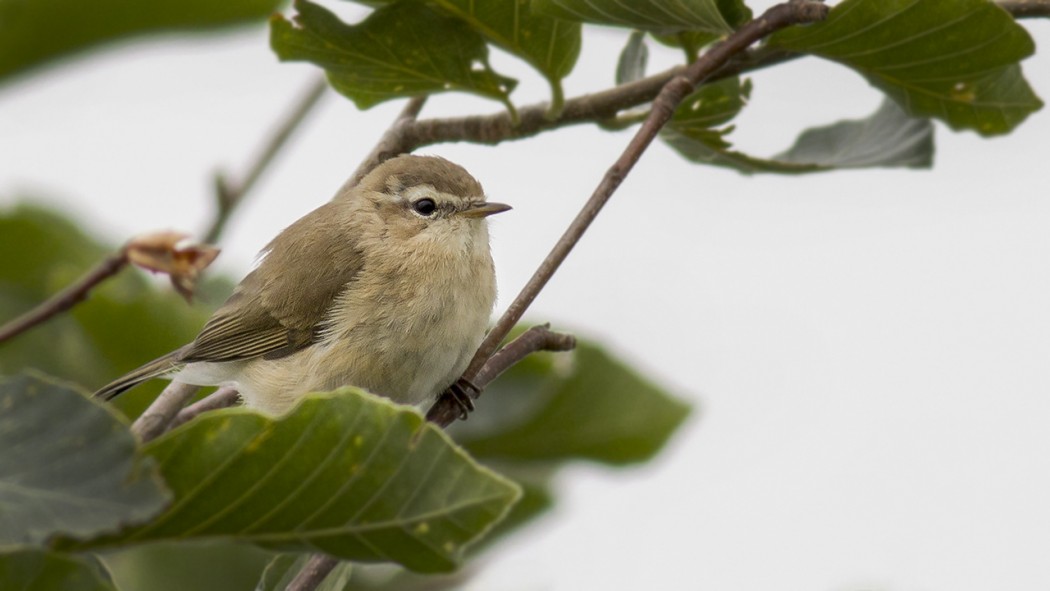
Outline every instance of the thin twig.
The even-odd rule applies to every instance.
[[[47,320],[60,313],[70,309],[78,303],[86,299],[92,289],[107,279],[115,275],[129,263],[126,249],[122,248],[118,253],[109,256],[75,283],[27,312],[0,327],[0,344]]]
[[[576,347],[576,339],[571,335],[549,331],[549,325],[533,326],[502,348],[487,360],[472,382],[479,390],[476,395],[504,372],[529,355],[538,351],[569,351]],[[427,420],[432,422],[443,428],[455,421],[461,415],[461,410],[452,397],[442,395],[427,412]]]
[[[328,86],[324,77],[320,76],[313,80],[296,102],[294,107],[283,119],[263,147],[257,158],[241,181],[237,182],[230,181],[224,174],[220,173],[215,178],[216,200],[218,211],[212,223],[205,233],[205,242],[212,243],[216,242],[224,229],[233,211],[253,187],[294,132],[318,103]]]
[[[137,435],[142,442],[147,442],[164,433],[174,418],[199,389],[198,387],[180,382],[172,381],[139,417],[134,422],[131,428],[132,432]]]
[[[486,337],[464,374],[465,379],[474,381],[486,362],[565,259],[625,177],[672,115],[676,107],[701,81],[724,65],[731,57],[743,51],[752,44],[778,30],[796,24],[818,21],[826,16],[828,6],[809,0],[792,0],[787,3],[776,5],[768,10],[760,17],[747,23],[722,42],[714,46],[680,75],[669,80],[654,101],[650,114],[622,154],[608,171],[592,195],[529,281]]]
[[[997,2],[1000,7],[1006,10],[1017,19],[1025,18],[1046,17],[1050,17],[1050,0],[1001,0]]]
[[[235,389],[228,387],[221,387],[201,400],[200,400],[181,409],[166,427],[165,431],[173,429],[195,418],[201,414],[208,411],[231,407],[236,405],[240,399],[240,395]]]
[[[291,582],[286,586],[285,591],[313,591],[331,572],[339,563],[339,559],[323,554],[314,554],[310,558]]]

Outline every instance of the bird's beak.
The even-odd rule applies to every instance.
[[[493,202],[484,202],[472,206],[460,213],[467,218],[482,218],[510,210],[512,207],[505,204]]]

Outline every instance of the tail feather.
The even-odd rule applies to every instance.
[[[96,391],[93,396],[109,401],[118,396],[125,391],[145,381],[171,373],[183,367],[184,363],[178,361],[178,356],[181,352],[181,348],[149,362],[117,379]]]

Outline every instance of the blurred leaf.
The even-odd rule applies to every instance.
[[[502,518],[520,495],[517,485],[478,465],[416,411],[352,389],[345,389],[335,393],[310,396],[289,415],[272,418],[241,408],[219,410],[205,415],[145,445],[144,451],[158,459],[163,476],[176,495],[172,508],[149,524],[113,536],[71,547],[90,548],[162,540],[232,538],[286,551],[321,551],[345,559],[365,562],[396,561],[411,569],[430,573],[454,569],[465,547]]]
[[[112,40],[159,31],[197,31],[261,21],[281,4],[281,0],[226,0],[219,2],[211,0],[155,0],[145,3],[134,0],[97,0],[90,2],[71,0],[0,0],[0,80],[63,55],[83,50]]]
[[[647,46],[645,42],[645,33],[635,30],[630,36],[627,43],[621,52],[618,61],[615,80],[617,85],[635,81],[645,76],[649,55]]]
[[[293,580],[310,558],[311,554],[281,554],[274,557],[266,567],[261,578],[254,591],[283,591]],[[319,591],[343,591],[349,583],[352,572],[352,565],[348,562],[340,562],[321,582],[314,590]]]
[[[0,553],[0,589],[6,590],[37,591],[117,591],[108,575],[95,558],[90,556],[73,556],[36,549],[24,549],[7,553]]]
[[[175,290],[189,302],[192,298],[201,272],[211,264],[219,254],[219,249],[213,246],[188,242],[189,234],[171,231],[160,231],[137,236],[128,242],[124,248],[128,259],[132,264],[150,271],[168,274]]]
[[[660,449],[689,413],[688,405],[671,397],[593,345],[581,343],[572,354],[559,354],[563,363],[571,356],[571,367],[563,371],[547,371],[537,362],[518,364],[490,388],[485,397],[498,398],[499,404],[486,405],[484,398],[479,405],[497,407],[517,397],[518,406],[498,409],[499,417],[490,417],[471,428],[456,429],[456,439],[478,459],[529,462],[586,459],[617,465],[642,461],[650,458]],[[523,408],[526,402],[532,408]]]
[[[167,543],[147,544],[107,553],[101,557],[120,591],[215,591],[248,590],[252,589],[272,555],[250,544],[226,542]]]
[[[776,160],[802,164],[814,164],[824,168],[852,168],[887,167],[929,168],[932,164],[934,148],[933,137],[933,126],[929,119],[910,117],[891,99],[884,99],[883,103],[873,115],[861,120],[842,121],[828,126],[809,129],[802,133],[789,150],[774,157]]]
[[[207,319],[211,307],[222,301],[232,289],[232,283],[223,279],[209,278],[201,283],[197,293],[200,304],[190,307],[168,287],[155,288],[143,273],[129,269],[93,290],[88,299],[73,309],[31,330],[0,346],[0,373],[13,374],[24,368],[33,368],[93,389],[153,358],[157,357],[191,341]],[[84,235],[80,229],[59,214],[26,205],[0,211],[0,257],[5,261],[0,267],[0,323],[13,318],[69,285],[117,248],[102,245]],[[137,388],[118,399],[116,407],[129,416],[136,416],[161,388],[160,381]]]
[[[686,30],[707,32],[721,35],[733,31],[733,22],[750,13],[741,0],[635,0],[629,3],[618,0],[532,0],[532,8],[537,12],[561,19],[591,23],[627,27],[665,33],[669,33]]]
[[[111,411],[69,387],[34,376],[22,375],[0,381],[0,496],[0,545],[43,544],[57,534],[79,538],[96,536],[144,521],[162,510],[170,498],[164,489],[153,460],[137,458],[135,440],[125,423]]]
[[[986,0],[958,0],[950,2],[903,0],[846,0],[832,8],[825,22],[783,30],[769,38],[769,46],[820,56],[840,62],[856,70],[899,103],[912,115],[937,117],[954,129],[972,129],[984,136],[1008,133],[1042,104],[1022,76],[1018,62],[1034,52],[1034,44],[1030,36],[1005,10]]]
[[[517,82],[494,72],[488,64],[488,50],[482,37],[459,19],[436,12],[422,4],[401,2],[379,8],[358,25],[346,25],[328,10],[305,0],[296,0],[297,13],[292,22],[278,15],[271,19],[271,45],[281,60],[308,61],[325,69],[328,79],[334,88],[351,99],[361,110],[397,97],[407,97],[454,90],[469,92],[501,101],[511,109],[508,96]]]

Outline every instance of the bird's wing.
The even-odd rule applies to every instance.
[[[280,358],[313,344],[335,299],[362,269],[363,261],[353,238],[338,221],[346,216],[332,210],[342,205],[331,202],[311,212],[276,237],[268,246],[258,267],[244,279],[224,305],[212,316],[196,339],[180,353],[179,362],[207,361],[211,362],[232,361],[261,357]],[[309,226],[310,232],[301,231]]]

